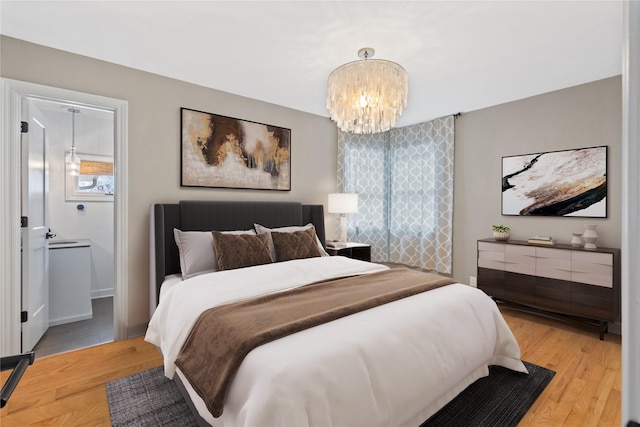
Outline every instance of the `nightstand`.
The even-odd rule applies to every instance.
[[[335,244],[335,247],[327,247],[326,249],[328,254],[332,256],[338,255],[369,262],[371,261],[371,245],[367,244],[356,243],[350,242]],[[333,242],[328,242],[329,246]]]

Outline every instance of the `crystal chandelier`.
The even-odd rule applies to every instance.
[[[405,69],[398,64],[387,60],[370,59],[376,52],[371,48],[363,48],[358,51],[358,56],[363,59],[347,63],[337,68],[329,75],[328,83],[327,107],[331,118],[341,130],[358,134],[367,134],[387,131],[394,126],[407,104],[408,84],[408,78]]]
[[[65,156],[66,171],[72,176],[78,176],[80,171],[80,157],[76,154],[75,139],[75,115],[81,111],[76,108],[68,108],[68,112],[70,112],[72,116],[72,143],[71,147],[69,151]]]

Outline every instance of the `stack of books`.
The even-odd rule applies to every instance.
[[[555,245],[555,241],[549,236],[533,236],[532,238],[528,239],[528,244],[541,245],[549,246],[553,246]]]

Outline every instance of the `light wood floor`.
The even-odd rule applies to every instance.
[[[105,344],[61,354],[37,358],[33,365],[29,367],[6,406],[1,410],[0,423],[1,427],[16,426],[111,426],[105,384],[110,381],[136,373],[162,364],[161,356],[155,347],[143,341],[142,336],[133,339]],[[4,383],[8,370],[2,373],[2,383]]]
[[[621,422],[621,353],[620,336],[607,334],[605,341],[600,341],[594,329],[561,322],[519,312],[503,309],[504,316],[521,346],[523,359],[556,371],[556,375],[522,421],[519,426],[619,426]],[[40,358],[29,368],[7,405],[0,414],[1,427],[34,425],[43,426],[110,426],[110,419],[104,383],[160,365],[161,359],[156,349],[140,337],[57,355]],[[6,380],[7,372],[2,372],[2,383]]]
[[[539,426],[621,426],[621,336],[607,333],[604,341],[600,341],[595,327],[571,324],[506,309],[501,309],[521,348],[522,359],[553,370],[557,373],[521,422],[518,427]]]

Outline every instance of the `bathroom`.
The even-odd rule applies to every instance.
[[[113,341],[114,253],[114,235],[113,166],[115,121],[112,109],[47,100],[29,99],[29,112],[39,112],[46,135],[45,155],[48,175],[48,198],[45,198],[50,231],[49,248],[49,328],[33,348],[37,357]],[[80,169],[77,177],[73,173],[69,158],[71,147],[75,147]]]

